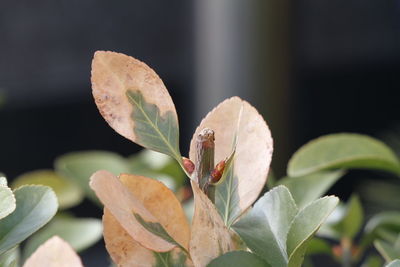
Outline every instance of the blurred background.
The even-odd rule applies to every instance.
[[[162,1],[120,1],[90,0],[84,1],[64,0],[12,1],[2,0],[0,4],[0,148],[0,168],[10,179],[27,171],[52,167],[54,158],[67,152],[79,150],[110,150],[127,156],[141,149],[117,134],[107,125],[98,112],[91,95],[90,74],[91,59],[95,50],[113,50],[133,56],[149,64],[162,78],[174,100],[179,115],[181,131],[181,151],[188,151],[188,145],[195,127],[211,108],[227,97],[237,95],[247,100],[260,111],[270,126],[275,144],[273,167],[278,176],[284,175],[287,162],[291,154],[304,143],[323,134],[339,132],[357,132],[379,137],[397,127],[400,119],[399,105],[400,73],[400,0],[377,1],[373,0],[306,0],[288,1],[257,0],[239,1],[226,0]],[[347,196],[358,180],[343,179],[333,190],[337,194]],[[354,177],[361,177],[365,173],[359,172]]]

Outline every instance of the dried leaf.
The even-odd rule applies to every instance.
[[[218,186],[216,188],[215,202],[218,210],[229,227],[237,218],[242,213],[255,201],[263,188],[266,181],[272,154],[272,139],[269,129],[264,120],[254,107],[237,97],[233,97],[226,100],[220,104],[205,117],[197,129],[191,142],[190,153],[190,157],[193,162],[195,155],[195,138],[200,131],[206,127],[215,131],[215,162],[219,162],[230,156],[236,145],[235,158],[233,164],[234,171],[225,182]]]
[[[156,253],[142,246],[132,238],[105,207],[103,216],[104,232],[104,237],[107,250],[115,263],[122,267],[126,266],[133,267],[153,266],[157,266],[158,263],[162,254]],[[170,252],[174,257],[169,256],[174,264],[170,266],[192,266],[191,260],[186,259],[186,255],[178,247]],[[184,262],[179,262],[179,256],[183,257]]]
[[[118,53],[107,51],[96,51],[92,64],[92,81],[93,95],[98,108],[103,117],[113,129],[123,136],[143,146],[169,155],[181,162],[181,158],[179,150],[179,135],[178,120],[175,107],[169,94],[162,81],[152,69],[145,64],[131,57]]]
[[[120,223],[123,228],[138,242],[143,246],[150,249],[163,252],[168,251],[175,247],[175,245],[168,242],[145,229],[135,218],[134,214],[139,214],[146,222],[158,222],[156,218],[146,209],[142,202],[135,197],[126,186],[123,185],[119,179],[112,174],[106,171],[99,171],[92,175],[90,183],[91,188],[94,190],[97,196],[104,205]]]
[[[141,176],[123,174],[120,177],[120,181],[137,200],[141,202],[148,211],[157,218],[157,222],[160,226],[164,225],[169,236],[173,239],[171,243],[176,241],[187,250],[190,237],[190,228],[183,210],[174,193],[159,181]],[[142,246],[132,238],[110,212],[105,208],[103,217],[104,235],[107,249],[114,261],[121,266],[152,266],[156,265],[158,259],[156,254],[152,251]],[[183,254],[182,250],[176,248],[174,254]]]
[[[214,205],[205,194],[201,191],[196,182],[192,181],[191,182],[194,194],[195,208],[192,225],[192,234],[190,244],[190,254],[195,266],[205,266],[213,259],[225,253],[234,249],[229,230],[226,227]]]
[[[120,179],[124,186],[126,186],[136,199],[140,201],[149,212],[157,219],[157,223],[164,227],[168,234],[179,244],[184,248],[188,250],[190,237],[190,227],[185,214],[181,205],[173,192],[160,181],[142,176],[135,175],[121,174]]]
[[[54,236],[38,248],[28,259],[25,263],[23,267],[44,267],[42,266],[51,267],[68,267],[72,266],[77,267],[83,266],[81,261],[79,257],[67,242],[66,242],[57,236]]]
[[[103,232],[106,248],[111,257],[115,263],[122,267],[126,266],[130,266],[134,267],[139,266],[154,266],[156,260],[152,251],[142,246],[131,237],[130,235],[121,225],[109,211],[105,207],[103,218],[103,225],[104,227]]]

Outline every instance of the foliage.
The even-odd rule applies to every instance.
[[[381,141],[365,135],[349,133],[330,134],[311,141],[299,149],[288,162],[287,176],[274,180],[270,167],[273,148],[271,134],[265,121],[255,108],[241,98],[233,97],[222,102],[201,121],[191,140],[188,158],[182,156],[179,143],[179,123],[174,104],[162,81],[149,66],[133,58],[119,53],[97,51],[92,62],[92,85],[95,102],[102,116],[116,132],[149,150],[127,157],[104,151],[86,151],[69,153],[56,159],[53,170],[40,170],[21,175],[12,184],[19,189],[10,190],[4,177],[0,177],[0,264],[7,266],[18,266],[20,253],[17,245],[44,225],[50,222],[27,241],[22,253],[26,266],[83,266],[76,253],[95,243],[103,232],[107,250],[117,266],[264,266],[290,267],[313,266],[314,256],[323,254],[340,263],[343,267],[358,266],[400,266],[400,211],[386,211],[372,215],[365,212],[362,195],[354,194],[344,203],[334,196],[323,196],[337,181],[352,174],[351,169],[362,169],[383,172],[397,178],[400,174],[400,162],[395,153]],[[65,210],[78,204],[86,197],[103,210],[102,226],[99,220],[88,218],[75,218],[66,213],[59,213],[50,221],[57,211],[57,195],[60,209]],[[190,183],[193,201],[185,201],[190,197],[186,185]],[[269,176],[268,186],[269,190],[264,187]]]

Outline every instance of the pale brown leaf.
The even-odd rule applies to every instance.
[[[79,257],[75,252],[70,245],[58,236],[54,236],[48,240],[35,251],[27,260],[23,266],[26,267],[79,267],[83,266],[81,261]]]
[[[195,138],[202,129],[207,128],[214,130],[215,134],[215,161],[216,163],[227,158],[232,152],[234,145],[234,140],[236,135],[236,147],[234,163],[234,173],[237,178],[237,191],[239,203],[233,203],[238,206],[243,213],[257,198],[265,184],[271,160],[273,148],[273,143],[269,129],[261,115],[248,102],[244,101],[238,97],[233,97],[224,101],[211,111],[202,121],[193,136],[190,147],[190,159],[194,161],[195,153]]]
[[[92,74],[91,79],[94,99],[101,114],[111,127],[120,134],[134,142],[138,143],[137,137],[134,131],[134,122],[131,118],[132,112],[132,105],[129,101],[126,94],[128,90],[140,92],[147,103],[156,105],[159,109],[161,118],[167,112],[172,112],[172,115],[177,119],[175,107],[169,94],[162,81],[154,71],[144,63],[132,57],[119,53],[108,51],[97,51],[92,62]]]
[[[179,202],[176,198],[173,192],[159,181],[141,176],[124,174],[119,177],[121,181],[138,200],[142,202],[145,207],[157,218],[159,223],[164,226],[170,235],[179,243],[187,249],[190,236],[190,232],[189,225]],[[115,262],[121,266],[154,266],[156,262],[155,254],[151,251],[143,247],[133,239],[126,232],[106,209],[103,216],[104,232],[104,236],[107,249]]]
[[[137,220],[133,214],[139,214],[146,222],[158,222],[156,218],[146,209],[142,202],[135,197],[126,186],[124,186],[118,178],[111,173],[106,171],[98,171],[91,176],[90,187],[94,190],[97,196],[104,205],[118,221],[121,225],[129,234],[131,236],[144,247],[157,251],[168,251],[175,247],[175,245],[168,242],[145,229]]]
[[[103,231],[106,248],[114,262],[118,264],[118,266],[125,267],[139,267],[156,266],[157,260],[154,252],[142,246],[132,238],[106,208],[104,209],[103,222],[104,229]],[[172,252],[173,254],[184,253],[179,248],[175,248]],[[194,266],[188,258],[186,261],[186,266]]]
[[[165,229],[171,237],[187,250],[189,246],[190,234],[190,227],[187,218],[179,201],[173,192],[160,181],[142,176],[126,174],[122,174],[120,177],[121,181],[129,190],[144,206],[157,220]]]
[[[200,189],[195,181],[191,181],[194,195],[195,207],[192,225],[192,232],[190,244],[190,252],[194,265],[200,267],[205,266],[213,259],[225,253],[234,249],[234,245],[231,239],[230,232],[224,224],[214,205],[204,193]]]
[[[103,232],[106,248],[111,257],[115,263],[122,267],[128,266],[135,267],[139,267],[154,266],[156,261],[154,257],[154,253],[150,250],[142,246],[131,237],[130,235],[120,224],[109,211],[105,207],[103,218]]]

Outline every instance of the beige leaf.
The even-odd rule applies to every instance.
[[[189,246],[190,234],[190,227],[186,216],[180,202],[172,191],[161,182],[157,180],[137,175],[123,174],[119,177],[121,181],[129,190],[144,206],[157,220],[165,229],[171,237],[187,250]]]
[[[234,249],[234,245],[231,239],[231,236],[229,231],[224,224],[214,205],[204,193],[200,189],[195,181],[191,181],[194,195],[195,209],[192,224],[192,232],[190,244],[190,254],[194,264],[199,267],[205,266],[213,259],[225,253]]]
[[[48,240],[35,251],[27,260],[23,266],[26,267],[78,267],[83,266],[81,261],[79,257],[75,252],[70,245],[58,236],[54,236]]]
[[[138,214],[147,222],[152,222],[157,223],[157,219],[145,208],[141,201],[136,198],[129,190],[126,186],[124,186],[118,178],[111,173],[106,171],[98,171],[91,176],[90,187],[94,190],[97,196],[104,205],[119,222],[124,229],[138,242],[145,247],[157,251],[168,251],[175,247],[175,245],[150,232],[141,225],[133,214]]]
[[[229,156],[233,149],[235,136],[237,137],[234,166],[234,173],[237,178],[237,192],[239,203],[234,204],[240,208],[241,212],[245,211],[257,198],[263,188],[266,181],[273,150],[273,143],[269,129],[261,115],[248,102],[244,101],[238,97],[233,97],[222,102],[215,108],[204,118],[194,134],[190,147],[190,159],[194,161],[195,153],[195,138],[202,129],[207,128],[214,130],[215,134],[215,163],[219,162]]]
[[[175,107],[169,94],[162,81],[154,71],[144,63],[136,59],[123,54],[109,51],[97,51],[92,62],[92,74],[91,78],[92,84],[93,94],[97,107],[104,118],[113,129],[123,136],[135,142],[140,144],[134,131],[134,123],[131,118],[132,112],[132,105],[129,101],[126,94],[128,90],[140,92],[147,103],[154,104],[159,108],[161,118],[166,112],[171,111],[177,122],[177,117]]]
[[[106,248],[114,262],[122,267],[126,266],[139,267],[154,266],[156,260],[152,251],[142,246],[132,238],[129,234],[120,224],[109,211],[105,207],[103,218],[103,232]]]
[[[132,238],[106,208],[104,208],[103,223],[104,228],[103,232],[107,250],[115,263],[122,267],[139,267],[156,266],[157,260],[154,252],[142,246]],[[184,253],[179,248],[175,248],[171,253],[175,254],[180,253]],[[186,261],[186,266],[191,266],[193,265],[188,258]]]

